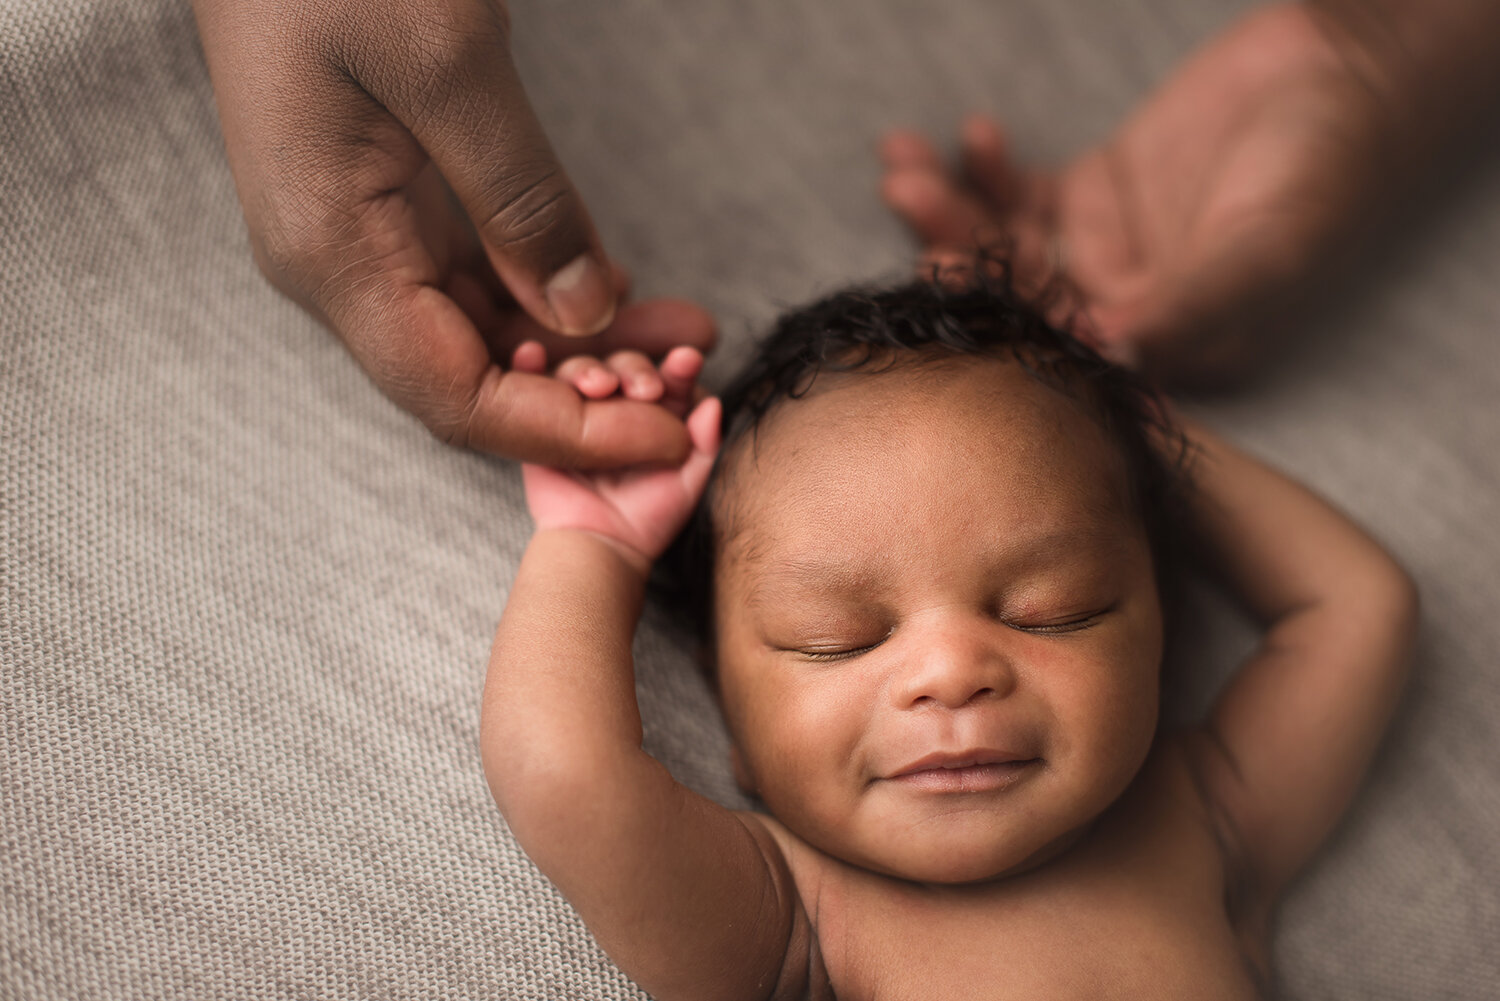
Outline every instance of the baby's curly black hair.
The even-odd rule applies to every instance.
[[[1130,498],[1148,536],[1164,609],[1170,605],[1175,586],[1188,481],[1186,440],[1172,422],[1161,397],[1140,375],[1109,362],[1081,339],[1051,326],[1041,315],[1046,303],[1025,299],[1014,289],[1005,262],[986,256],[975,267],[893,287],[850,288],[783,315],[759,346],[752,361],[723,393],[723,445],[709,486],[691,520],[665,558],[666,583],[706,640],[712,633],[714,559],[725,526],[716,524],[727,463],[775,409],[808,393],[820,373],[880,373],[911,365],[967,356],[1015,358],[1036,380],[1083,403],[1105,429],[1125,460]]]

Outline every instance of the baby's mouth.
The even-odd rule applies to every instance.
[[[1037,771],[1043,759],[1004,751],[975,750],[954,754],[941,752],[923,757],[897,770],[887,780],[915,791],[938,793],[968,793],[991,792],[1007,789]]]

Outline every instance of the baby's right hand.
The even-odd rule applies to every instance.
[[[693,450],[680,467],[645,467],[583,472],[523,463],[523,477],[528,503],[538,530],[571,529],[592,533],[607,540],[644,574],[685,524],[707,483],[719,445],[721,410],[717,399],[704,396],[696,381],[703,364],[702,354],[692,347],[679,347],[667,354],[658,367],[639,352],[619,352],[603,360],[585,356],[571,357],[558,366],[554,376],[572,385],[585,399],[602,399],[618,394],[627,399],[657,404],[685,419]],[[514,369],[540,374],[546,370],[546,351],[534,341],[518,347],[513,360]]]

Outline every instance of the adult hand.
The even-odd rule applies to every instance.
[[[1256,10],[1185,61],[1107,142],[1057,171],[1022,171],[1010,160],[999,128],[984,119],[971,119],[964,125],[962,176],[949,175],[930,143],[911,133],[894,133],[884,143],[886,199],[935,253],[972,248],[976,241],[1010,243],[1018,286],[1035,290],[1061,270],[1074,296],[1080,330],[1119,360],[1136,361],[1166,376],[1202,380],[1230,376],[1266,345],[1265,306],[1301,284],[1350,228],[1382,180],[1385,113],[1375,82],[1360,74],[1325,21],[1302,5],[1282,4]]]
[[[589,401],[547,375],[504,371],[500,365],[523,340],[542,339],[553,357],[633,348],[657,356],[679,343],[707,349],[715,338],[711,317],[687,302],[657,301],[617,310],[625,281],[607,260],[584,205],[557,159],[528,101],[509,54],[509,20],[502,0],[192,0],[218,101],[228,154],[259,266],[275,285],[334,329],[384,392],[446,441],[527,460],[574,466],[680,463],[692,449],[684,423],[659,406],[622,399]]]

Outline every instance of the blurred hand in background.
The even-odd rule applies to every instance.
[[[962,131],[960,168],[951,172],[928,140],[912,132],[892,132],[883,144],[885,198],[938,261],[970,251],[977,243],[1008,247],[1020,288],[1037,290],[1053,277],[1065,278],[1076,327],[1113,357],[1176,381],[1215,382],[1235,377],[1275,342],[1265,331],[1278,306],[1307,286],[1379,210],[1394,184],[1432,159],[1433,148],[1482,104],[1474,95],[1493,92],[1500,6],[1473,0],[1374,0],[1370,3],[1276,4],[1254,11],[1195,52],[1102,144],[1053,172],[1023,169],[1011,158],[1002,129],[986,118],[970,117]]]

